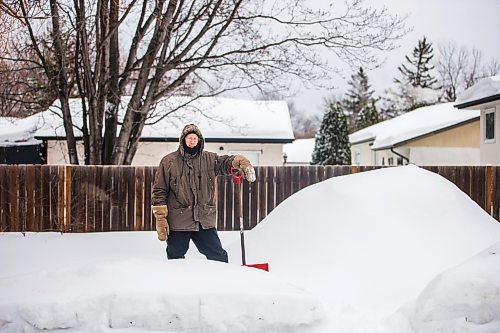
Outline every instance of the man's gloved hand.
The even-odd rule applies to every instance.
[[[152,206],[152,210],[154,215],[156,219],[156,228],[158,236],[159,241],[164,241],[168,238],[169,232],[169,226],[166,219],[168,212],[167,206],[165,205],[160,205],[158,206]]]
[[[236,155],[232,162],[232,166],[234,167],[242,170],[244,174],[245,179],[249,182],[254,182],[256,179],[255,171],[249,160],[245,157],[241,155]]]

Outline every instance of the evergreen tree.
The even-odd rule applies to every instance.
[[[348,83],[350,87],[347,93],[344,102],[344,109],[348,119],[348,128],[350,133],[378,122],[378,115],[375,106],[376,99],[372,96],[374,92],[368,82],[368,78],[362,67],[360,67],[357,73],[351,76],[351,79]]]
[[[430,63],[433,57],[433,52],[432,43],[427,42],[425,35],[423,39],[418,41],[418,46],[413,49],[412,58],[407,55],[405,58],[408,63],[407,65],[403,64],[397,68],[402,76],[402,80],[395,78],[395,83],[408,84],[414,87],[431,88],[437,81],[430,73],[434,67]]]
[[[400,84],[397,90],[390,89],[386,89],[383,93],[378,104],[379,110],[380,120],[387,120],[424,106],[433,105],[440,102],[439,91],[430,88],[414,87],[410,85]]]
[[[313,152],[311,164],[318,165],[347,165],[351,164],[351,157],[346,118],[341,102],[330,100],[325,102],[325,113],[319,131],[316,136],[315,145]]]
[[[371,99],[371,104],[365,106],[358,112],[356,120],[356,130],[359,130],[368,127],[377,123],[380,121],[379,114],[377,109],[375,105],[375,101]]]

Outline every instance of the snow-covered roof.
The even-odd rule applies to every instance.
[[[297,139],[292,143],[285,144],[283,147],[284,152],[287,157],[287,163],[298,163],[309,164],[311,161],[314,148],[315,140],[313,137],[308,139]]]
[[[2,131],[0,131],[0,146],[10,146],[27,145],[38,144],[41,142],[33,139],[33,133],[36,129],[33,123],[25,118],[0,117],[0,128],[2,128]]]
[[[193,101],[187,106],[183,106],[192,99],[188,97],[175,96],[160,100],[155,109],[151,114],[151,118],[147,120],[141,136],[142,139],[164,141],[168,139],[177,140],[184,125],[191,123],[197,124],[207,140],[213,139],[260,141],[270,141],[291,142],[294,138],[288,107],[285,101],[260,101],[236,99],[219,97],[204,97]],[[31,117],[32,121],[37,124],[38,129],[35,133],[35,137],[66,137],[60,110],[57,103],[45,111]],[[80,99],[70,99],[70,105],[75,125],[75,136],[81,136],[81,115],[82,109]],[[123,97],[119,113],[122,118],[130,97]],[[165,113],[180,106],[179,110],[165,118]]]
[[[465,108],[473,107],[481,104],[490,102],[500,100],[500,75],[484,78],[466,90],[460,95],[458,97],[455,103],[456,107],[460,109]]]
[[[455,108],[452,103],[443,103],[419,108],[392,119],[387,120],[368,127],[349,135],[350,144],[355,144],[369,141],[373,141],[372,149],[374,150],[390,148],[425,135],[474,120],[474,119],[479,118],[480,110],[470,110],[460,111]]]

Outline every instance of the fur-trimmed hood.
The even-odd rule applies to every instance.
[[[181,133],[181,135],[179,139],[179,151],[181,155],[181,156],[185,156],[184,143],[186,136],[191,133],[195,133],[198,136],[199,140],[199,150],[197,154],[197,155],[201,155],[204,149],[204,138],[200,130],[196,125],[192,124],[187,124],[183,129]]]

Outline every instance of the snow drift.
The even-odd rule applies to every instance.
[[[322,306],[314,296],[288,284],[261,270],[209,261],[191,260],[177,260],[173,261],[124,259],[117,261],[101,261],[91,264],[73,265],[53,271],[45,271],[0,279],[2,298],[0,302],[0,332],[31,332],[72,329],[85,332],[100,332],[105,329],[119,329],[132,328],[147,331],[188,332],[270,332],[295,332],[323,320]]]
[[[500,242],[474,256],[463,263],[439,275],[431,281],[415,302],[404,307],[401,311],[408,318],[414,333],[439,332],[467,332],[471,333],[498,332],[500,327]]]
[[[403,304],[417,296],[431,279],[443,271],[458,264],[496,242],[500,241],[500,224],[484,212],[480,207],[448,180],[432,172],[411,165],[406,167],[389,168],[329,179],[306,188],[287,199],[247,236],[247,262],[269,262],[272,272],[295,284],[306,285],[311,292],[322,296],[334,311],[335,321],[349,321],[349,313],[368,310],[380,311],[381,316],[390,314]],[[358,325],[359,318],[355,317],[341,329],[349,329],[350,325]],[[230,252],[237,258],[239,249],[235,246]]]
[[[81,234],[31,233],[24,237],[19,233],[0,234],[0,332],[37,332],[41,330],[71,333],[94,332],[150,332],[159,330],[173,332],[351,332],[418,333],[433,330],[465,332],[500,332],[498,289],[499,272],[497,254],[500,237],[500,225],[455,186],[442,177],[414,166],[383,169],[330,179],[304,189],[284,201],[255,229],[245,233],[248,263],[270,262],[270,273],[241,266],[239,236],[238,232],[221,232],[222,241],[230,255],[230,265],[197,259],[202,255],[191,249],[186,260],[166,261],[164,244],[157,241],[155,232],[126,232]],[[466,261],[487,248],[478,258]]]

